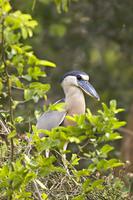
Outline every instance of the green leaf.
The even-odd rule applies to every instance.
[[[14,75],[11,75],[10,78],[12,84],[14,87],[14,85],[19,88],[23,88],[23,84],[19,79],[19,78]]]
[[[33,78],[33,79],[38,80],[39,77],[46,77],[46,73],[40,69],[41,68],[34,66],[36,67],[29,67],[28,70],[28,75]]]
[[[3,85],[1,77],[0,80],[0,95],[2,93]]]
[[[24,92],[24,98],[25,100],[29,100],[32,99],[34,91],[33,91],[29,89],[25,89]]]
[[[47,188],[40,180],[36,179],[35,182],[37,182],[37,183],[42,189],[47,190]]]
[[[79,159],[76,154],[72,154],[71,163],[74,167],[75,166],[79,164],[80,157]]]
[[[83,169],[78,171],[73,171],[73,172],[76,176],[80,178],[80,177],[85,176],[89,176],[90,174],[89,170],[87,169]]]
[[[71,143],[75,142],[75,143],[79,144],[80,142],[79,138],[72,136],[73,137],[68,137],[68,139]]]
[[[82,194],[80,195],[79,195],[75,197],[72,198],[72,200],[86,200],[86,197]]]
[[[33,92],[34,96],[36,93],[39,97],[43,97],[46,92],[50,89],[50,85],[48,84],[43,84],[39,82],[32,82],[29,87],[30,87],[30,88]]]
[[[107,162],[105,166],[105,169],[111,169],[115,167],[118,167],[123,165],[123,163],[116,159],[111,159],[108,161]]]
[[[9,139],[14,138],[15,137],[17,133],[16,134],[16,130],[13,130],[13,131],[9,133],[8,138]]]
[[[51,67],[56,67],[56,64],[52,62],[45,60],[40,60],[38,59],[36,63],[36,65],[39,65]]]
[[[65,103],[63,102],[61,103],[57,103],[49,105],[48,111],[49,110],[54,110],[63,111],[65,107]]]
[[[34,172],[28,172],[25,177],[24,180],[25,184],[27,184],[32,180],[35,178],[36,178],[36,173]]]
[[[110,103],[110,109],[115,112],[117,105],[116,100],[111,100]]]
[[[100,149],[100,153],[102,154],[106,154],[113,150],[115,148],[107,144],[105,145]]]
[[[26,74],[27,75],[22,75],[22,78],[28,81],[31,81],[32,79],[32,77],[30,75]]]
[[[25,27],[21,27],[22,35],[23,39],[27,39],[28,35],[27,29]]]
[[[102,103],[102,106],[105,113],[107,114],[109,109],[108,108],[106,104],[104,103]]]
[[[18,123],[20,123],[25,119],[21,116],[19,116],[15,118],[15,122]]]
[[[42,199],[44,200],[48,200],[48,195],[46,193],[42,193]]]
[[[127,122],[123,121],[118,122],[120,121],[116,122],[115,122],[113,126],[114,129],[117,129],[125,125],[127,124],[125,123]]]
[[[92,179],[87,178],[87,180],[85,180],[82,186],[84,191],[87,191],[89,186],[90,186],[91,180]]]
[[[101,170],[101,171],[105,170],[105,167],[108,161],[104,159],[103,159],[99,161],[97,165],[97,170]]]
[[[72,198],[72,200],[86,200],[86,197],[82,194],[80,195],[79,195],[75,197]]]
[[[92,190],[93,189],[98,188],[99,189],[103,189],[103,185],[101,185],[105,182],[104,179],[97,179],[99,180],[95,180],[91,185]]]
[[[60,11],[64,11],[67,12],[68,10],[69,0],[54,0],[57,8],[57,10],[60,14],[62,12]]]
[[[111,141],[115,140],[123,138],[122,137],[119,133],[115,132],[115,133],[108,134],[108,136],[107,136],[109,140],[113,140]]]
[[[7,1],[3,1],[3,11],[7,13],[12,9],[10,3]]]

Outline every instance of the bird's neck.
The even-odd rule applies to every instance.
[[[71,116],[75,114],[84,114],[85,112],[85,100],[84,95],[80,88],[76,87],[73,87],[69,88],[67,90],[67,87],[65,91],[64,89],[65,95],[65,101],[67,109],[68,115],[72,115]]]

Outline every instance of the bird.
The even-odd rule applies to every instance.
[[[74,126],[75,124],[72,120],[68,119],[67,116],[71,116],[84,114],[86,109],[86,106],[84,94],[85,93],[90,96],[95,98],[96,100],[100,100],[100,98],[98,94],[95,89],[89,81],[89,76],[87,73],[80,71],[71,71],[64,74],[64,75],[61,80],[61,85],[63,89],[65,96],[66,97],[62,99],[57,102],[57,103],[62,102],[64,102],[65,106],[63,111],[53,110],[49,110],[44,113],[38,120],[36,125],[37,129],[50,130],[61,125],[64,126]]]

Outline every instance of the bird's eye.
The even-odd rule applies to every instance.
[[[79,75],[77,75],[77,79],[80,80],[83,78]]]

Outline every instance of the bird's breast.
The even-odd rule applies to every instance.
[[[86,113],[85,112],[85,100],[83,95],[74,95],[76,96],[71,96],[71,98],[66,99],[66,103],[67,115],[68,116],[78,115]],[[75,125],[75,121],[74,123],[73,121],[68,119],[65,117],[63,125],[66,126],[71,126]]]

